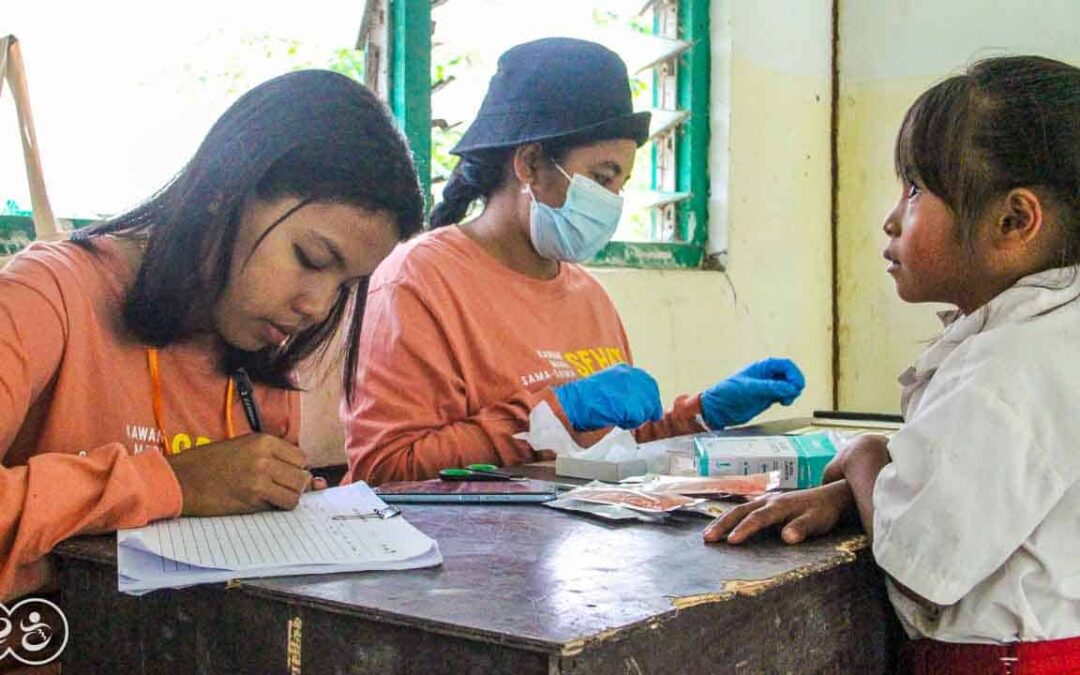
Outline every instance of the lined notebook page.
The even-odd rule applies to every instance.
[[[389,561],[421,555],[430,547],[430,540],[421,536],[402,518],[333,520],[334,515],[369,513],[384,505],[365,485],[359,484],[305,494],[296,510],[265,512],[245,515],[207,518],[184,518],[156,523],[138,530],[138,547],[179,564],[176,568],[183,569],[183,563],[206,568],[237,570],[268,569],[279,566],[331,564],[364,561]]]

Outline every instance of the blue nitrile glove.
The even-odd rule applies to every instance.
[[[747,422],[777,401],[788,406],[798,397],[805,385],[804,376],[794,362],[780,358],[769,358],[750,365],[734,375],[714,385],[701,395],[702,414],[707,425],[714,430]]]
[[[657,420],[664,416],[657,383],[646,371],[626,364],[619,364],[584,378],[556,387],[554,391],[569,421],[576,431],[585,431],[614,426],[632,430],[647,421]]]

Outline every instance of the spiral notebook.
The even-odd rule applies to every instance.
[[[175,519],[117,532],[119,591],[137,595],[160,588],[172,588],[244,578],[420,568],[439,565],[443,561],[437,543],[411,525],[375,495],[365,483],[361,482],[304,494],[296,510],[263,512],[236,516]]]

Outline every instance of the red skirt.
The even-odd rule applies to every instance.
[[[1080,675],[1080,637],[1056,640],[1033,642],[1022,642],[1004,645],[949,643],[925,639],[909,641],[902,646],[900,656],[900,673],[917,675]]]

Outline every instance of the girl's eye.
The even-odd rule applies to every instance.
[[[920,193],[920,191],[917,185],[914,181],[909,180],[907,187],[907,193],[906,195],[908,199],[914,198],[916,196]]]
[[[322,269],[322,267],[313,261],[304,251],[300,246],[294,246],[294,251],[298,261],[305,269],[316,271]]]

